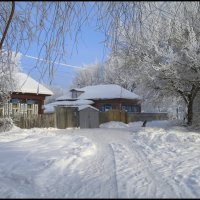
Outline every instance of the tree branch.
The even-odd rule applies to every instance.
[[[15,8],[15,1],[12,1],[12,7],[10,15],[7,23],[4,31],[0,42],[0,50],[2,50],[2,47],[6,36],[10,25],[14,14]]]

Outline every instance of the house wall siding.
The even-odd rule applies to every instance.
[[[141,101],[139,100],[119,99],[114,99],[98,100],[93,100],[92,98],[92,101],[96,102],[91,106],[97,107],[95,108],[101,109],[99,108],[105,104],[110,104],[112,105],[112,109],[116,109],[120,110],[121,108],[121,106],[126,105],[136,105],[140,107],[140,113],[141,111]]]
[[[45,95],[37,94],[39,95],[35,94],[31,94],[25,93],[26,94],[18,93],[12,93],[11,96],[12,99],[17,98],[17,99],[21,99],[27,101],[28,99],[37,100],[38,102],[38,114],[43,114],[43,108],[45,97]]]
[[[78,98],[83,92],[82,91],[78,91],[73,89],[71,91],[71,97],[74,98]]]

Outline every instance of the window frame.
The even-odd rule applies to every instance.
[[[105,104],[101,105],[101,106],[99,110],[102,112],[106,112],[112,109],[112,104]]]

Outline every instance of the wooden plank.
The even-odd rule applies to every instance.
[[[77,127],[79,126],[78,115],[78,109],[73,107],[56,107],[56,124],[57,128],[64,129],[68,127]]]
[[[55,127],[55,116],[54,114],[48,115],[44,114],[36,115],[31,115],[25,116],[27,115],[20,115],[22,114],[15,116],[12,117],[15,124],[21,128],[27,128],[27,129],[36,127],[41,128]]]

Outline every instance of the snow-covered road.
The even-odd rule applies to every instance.
[[[103,125],[98,129],[67,129],[63,130],[53,129],[36,129],[24,130],[16,128],[9,132],[0,134],[0,198],[97,198],[193,198],[200,197],[200,134],[197,132],[189,132],[185,128],[171,125],[169,121],[148,123],[146,128],[141,127],[141,123],[132,123],[128,125],[116,122],[111,122]]]

